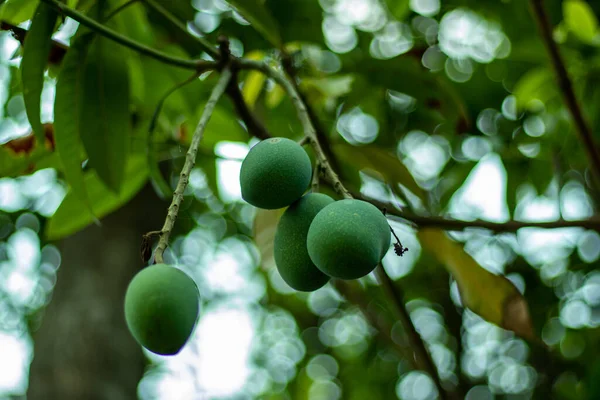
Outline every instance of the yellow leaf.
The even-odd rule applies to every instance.
[[[528,339],[535,339],[526,300],[510,280],[502,276],[494,274],[483,268],[469,255],[465,252],[462,246],[451,240],[441,229],[429,228],[418,231],[418,237],[424,249],[432,253],[446,268],[452,275],[457,282],[463,304],[465,306],[486,320],[503,328],[514,332],[518,335]]]
[[[586,43],[591,44],[597,43],[596,37],[598,34],[598,22],[590,5],[584,1],[578,0],[569,0],[564,2],[563,3],[563,12],[565,22],[570,30],[581,40]]]
[[[266,76],[262,73],[257,71],[250,71],[244,83],[242,91],[243,96],[250,109],[253,109],[256,102],[264,86],[266,80]]]

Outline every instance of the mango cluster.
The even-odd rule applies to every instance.
[[[173,355],[178,353],[184,346],[194,330],[199,314],[199,293],[195,282],[184,272],[172,266],[161,264],[156,264],[143,269],[135,275],[128,287],[125,297],[125,319],[129,330],[138,343],[151,352],[161,355]]]
[[[391,242],[390,228],[384,215],[372,204],[360,200],[350,199],[335,201],[329,196],[319,193],[305,194],[312,176],[312,169],[309,157],[300,145],[291,140],[283,138],[271,138],[258,144],[251,149],[241,166],[240,181],[243,199],[254,206],[265,209],[274,209],[288,207],[279,221],[274,239],[274,259],[280,275],[289,286],[299,291],[314,291],[325,285],[330,278],[357,279],[368,274],[378,265],[389,249]]]

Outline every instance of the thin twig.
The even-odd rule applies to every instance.
[[[237,59],[236,62],[240,68],[254,69],[262,72],[274,80],[284,88],[295,107],[306,137],[308,138],[316,154],[317,162],[321,167],[325,177],[333,186],[336,191],[345,198],[354,198],[345,187],[330,164],[328,158],[319,142],[316,132],[307,109],[303,100],[296,89],[296,85],[289,80],[285,75],[263,63],[244,59]],[[410,318],[399,318],[410,335],[416,334],[417,338],[410,338],[416,360],[421,369],[429,374],[434,381],[438,389],[440,398],[444,399],[448,398],[448,394],[443,387],[436,367],[432,363],[425,345],[416,331]],[[398,315],[404,315],[406,311],[402,302],[402,295],[396,291],[397,287],[389,284],[391,280],[383,268],[377,268],[377,274],[385,291]]]
[[[192,60],[176,57],[156,50],[122,35],[90,18],[68,7],[57,0],[41,0],[51,6],[59,12],[75,20],[81,24],[91,29],[97,33],[114,41],[139,53],[158,60],[167,64],[197,71],[205,71],[217,68],[217,63],[204,60]]]
[[[239,88],[236,80],[232,80],[228,86],[227,93],[233,104],[236,112],[246,126],[246,128],[250,134],[262,140],[272,137],[263,124],[249,108]]]
[[[308,116],[312,123],[318,140],[322,148],[324,153],[333,169],[338,170],[339,166],[336,158],[327,139],[327,136],[313,108],[312,108],[305,95],[300,88],[297,81],[298,76],[296,68],[293,61],[293,57],[282,48],[282,66],[289,79],[294,86],[300,98],[305,106]]]
[[[254,114],[250,109],[245,101],[237,84],[237,72],[234,68],[232,78],[227,88],[226,92],[233,103],[237,114],[242,120],[251,134],[262,140],[272,137],[259,119]],[[148,5],[148,6],[168,20],[176,27],[198,43],[202,49],[208,53],[213,59],[218,60],[222,54],[209,42],[205,39],[192,34],[187,28],[185,24],[161,5],[153,0],[141,0]],[[227,55],[227,59],[232,59],[231,55]]]
[[[401,345],[394,341],[391,335],[392,329],[392,325],[382,316],[372,312],[369,301],[352,287],[351,281],[346,281],[337,279],[333,279],[331,282],[338,292],[348,301],[358,306],[368,322],[374,327],[378,329],[380,335],[387,342],[389,346],[397,351],[399,355],[409,361],[414,369],[418,368],[415,361],[410,348]]]
[[[309,140],[308,137],[304,136],[297,142],[300,146],[303,146],[307,144],[309,144]]]
[[[180,175],[178,183],[162,229],[158,245],[155,254],[155,263],[164,263],[163,256],[164,252],[168,244],[169,238],[177,217],[179,209],[184,197],[184,192],[189,181],[189,177],[193,167],[194,167],[199,145],[203,135],[206,126],[219,99],[224,93],[229,83],[232,76],[232,72],[229,68],[225,68],[222,72],[218,82],[214,88],[207,102],[199,122],[196,128],[189,148],[186,155],[186,159]]]
[[[200,44],[204,51],[205,51],[215,60],[219,57],[219,53],[215,46],[214,46],[204,38],[193,35],[189,32],[185,24],[181,22],[178,18],[160,4],[153,0],[141,0],[146,4],[152,9],[161,15],[170,22],[177,28],[186,34]]]
[[[501,223],[481,220],[465,221],[436,216],[421,216],[410,213],[395,211],[393,204],[388,203],[354,193],[352,193],[355,197],[360,198],[371,203],[381,209],[386,209],[387,216],[393,220],[404,223],[410,222],[419,228],[435,227],[450,231],[458,231],[470,228],[482,228],[497,232],[515,232],[520,229],[525,228],[541,228],[545,229],[568,228],[573,228],[577,227],[596,231],[600,233],[600,216],[595,216],[588,219],[580,220],[563,220],[540,222],[528,222],[511,220]]]
[[[531,7],[543,41],[547,50],[564,100],[572,116],[581,141],[583,142],[588,157],[591,164],[590,168],[592,173],[596,179],[596,183],[600,186],[600,153],[594,141],[592,131],[584,116],[575,94],[563,60],[556,43],[553,38],[551,25],[543,5],[543,0],[530,0]]]
[[[447,398],[446,392],[442,385],[435,365],[427,349],[426,345],[417,331],[404,304],[404,295],[400,287],[394,283],[386,272],[380,263],[375,270],[377,278],[387,296],[394,304],[393,310],[395,311],[396,316],[406,331],[410,346],[413,350],[415,361],[419,369],[426,371],[433,376],[435,382],[441,399]]]

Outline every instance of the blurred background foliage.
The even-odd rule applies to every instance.
[[[163,96],[193,73],[121,48],[128,72],[130,130],[119,192],[112,191],[98,169],[84,163],[83,174],[90,204],[81,201],[54,147],[54,102],[61,61],[79,26],[73,19],[58,19],[40,106],[46,141],[34,140],[26,112],[19,66],[23,55],[18,28],[28,29],[38,0],[6,0],[0,8],[0,143],[0,398],[81,399],[378,399],[431,400],[439,397],[430,375],[417,370],[395,349],[406,347],[406,332],[396,320],[375,278],[369,275],[351,288],[366,294],[363,306],[389,328],[390,344],[349,296],[341,296],[330,283],[314,293],[297,293],[285,285],[273,265],[272,239],[279,212],[258,211],[241,200],[238,179],[241,160],[256,140],[239,119],[230,100],[223,97],[208,126],[166,259],[184,269],[197,281],[202,297],[202,314],[194,336],[179,356],[163,358],[141,350],[125,329],[121,303],[129,280],[143,265],[138,255],[142,233],[160,228],[194,128],[218,75],[207,72],[167,97],[150,136],[150,121]],[[585,220],[594,216],[600,196],[594,185],[587,154],[578,136],[527,2],[512,0],[274,0],[259,1],[177,0],[159,3],[187,25],[187,35],[142,0],[120,11],[112,28],[139,42],[181,58],[209,58],[188,33],[215,43],[221,34],[229,37],[232,54],[252,59],[278,60],[280,44],[292,57],[300,89],[315,115],[333,163],[350,191],[390,205],[394,214],[497,222]],[[511,229],[499,233],[472,227],[444,234],[434,224],[425,232],[404,219],[391,222],[409,252],[400,258],[389,251],[383,267],[405,294],[406,306],[437,367],[444,387],[464,399],[600,399],[600,334],[600,236],[597,228]],[[600,60],[599,1],[549,0],[543,2],[576,94],[596,140],[600,140]],[[300,140],[303,132],[292,104],[280,86],[256,71],[240,72],[240,87],[246,103],[271,134]],[[529,307],[535,340],[526,340],[505,329],[514,315],[501,308],[513,289]],[[96,2],[87,0],[67,0],[68,6],[86,13]],[[77,162],[99,157],[90,146],[71,156]],[[504,275],[513,285],[505,289],[495,276]],[[110,0],[115,9],[126,2]]]

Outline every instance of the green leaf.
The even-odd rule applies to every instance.
[[[257,100],[264,87],[266,80],[266,76],[258,71],[251,71],[245,79],[242,91],[243,96],[246,102],[252,110]]]
[[[565,22],[570,31],[574,33],[579,39],[588,44],[596,44],[599,42],[596,38],[598,34],[598,22],[591,7],[587,2],[579,0],[568,0],[563,2],[563,12]]]
[[[91,207],[95,215],[99,218],[103,217],[116,210],[129,201],[144,185],[147,180],[148,174],[145,155],[136,155],[129,157],[123,183],[123,187],[120,193],[116,194],[106,187],[95,171],[88,171],[85,175],[85,185],[91,200]],[[73,234],[94,222],[94,218],[86,209],[74,192],[70,190],[54,215],[49,221],[46,227],[45,233],[47,240],[57,240]]]
[[[277,48],[281,47],[282,41],[279,29],[277,22],[261,1],[257,0],[229,0],[228,2],[246,19],[250,22],[252,26]]]
[[[126,60],[126,55],[122,47],[103,37],[97,37],[91,44],[85,65],[83,82],[84,90],[83,104],[81,106],[81,120],[83,124],[80,128],[79,133],[89,158],[90,166],[96,170],[100,179],[114,192],[119,192],[123,179],[131,132],[129,106],[129,87],[128,66]]]
[[[401,21],[405,19],[411,12],[409,2],[408,0],[385,0],[385,1],[390,12],[397,20]]]
[[[58,15],[51,7],[44,3],[40,3],[33,18],[31,26],[24,42],[23,51],[23,56],[21,64],[21,71],[23,94],[27,116],[38,141],[43,143],[45,139],[40,116],[41,97],[44,81],[44,73],[52,43],[51,38]]]
[[[532,100],[539,100],[545,103],[550,99],[556,95],[556,91],[552,73],[548,68],[544,67],[541,68],[533,69],[524,74],[517,82],[513,89],[513,93],[517,101],[517,108],[520,110],[526,109]]]
[[[73,192],[91,212],[90,205],[84,182],[84,176],[82,171],[80,155],[83,148],[80,137],[80,132],[83,128],[84,121],[81,120],[81,110],[84,99],[84,65],[89,45],[93,36],[85,35],[76,39],[63,59],[56,86],[56,94],[54,108],[54,129],[56,150],[60,158],[66,180]]]
[[[500,275],[496,275],[483,268],[458,244],[450,239],[441,229],[433,228],[428,228],[418,231],[418,237],[423,249],[434,255],[452,275],[457,282],[463,305],[489,322],[493,323],[505,329],[513,331],[524,338],[533,339],[534,334],[526,300],[510,280]]]
[[[17,25],[32,18],[35,12],[39,0],[8,0],[0,6],[0,20],[2,20]]]

